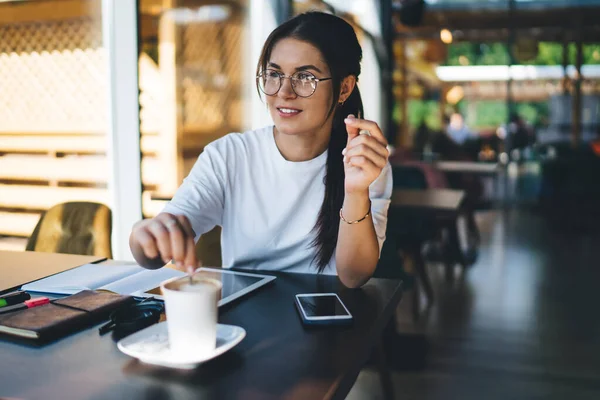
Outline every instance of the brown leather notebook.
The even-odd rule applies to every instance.
[[[6,314],[0,316],[0,332],[29,339],[49,340],[54,339],[79,330],[92,324],[106,319],[111,312],[120,306],[134,301],[133,297],[105,292],[98,292],[86,290],[64,298],[56,300],[48,304],[24,310]]]

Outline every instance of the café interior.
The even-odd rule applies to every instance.
[[[246,298],[219,308],[219,322],[244,327],[247,336],[230,351],[190,371],[144,364],[118,352],[116,341],[98,336],[93,327],[41,346],[0,334],[0,351],[17,369],[0,373],[0,398],[80,398],[333,399],[600,399],[600,322],[594,311],[596,282],[600,282],[600,264],[596,246],[600,245],[600,0],[0,0],[0,259],[0,289],[0,297],[50,273],[17,280],[24,269],[41,270],[47,253],[102,258],[104,263],[133,262],[128,240],[134,223],[160,214],[207,145],[232,132],[242,132],[273,123],[256,88],[256,64],[266,37],[276,26],[303,12],[317,10],[338,15],[353,26],[363,50],[362,71],[359,82],[367,118],[377,122],[388,142],[393,183],[385,240],[373,279],[363,289],[345,290],[338,281],[284,274]],[[304,328],[293,305],[294,294],[337,290],[355,319],[352,327]],[[196,241],[196,254],[204,267],[223,268],[219,225]],[[14,258],[38,252],[40,265],[15,265]],[[26,385],[24,368],[37,366],[35,384]]]

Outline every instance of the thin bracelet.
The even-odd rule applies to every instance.
[[[340,209],[339,215],[341,220],[348,224],[355,224],[360,222],[364,220],[369,216],[370,216],[371,207],[371,203],[369,201],[369,210],[366,214],[366,215],[359,219],[354,221],[349,221],[344,218],[342,211],[343,207],[341,208]]]

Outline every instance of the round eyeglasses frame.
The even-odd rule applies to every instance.
[[[319,82],[324,81],[331,80],[333,77],[322,78],[318,78],[311,73],[306,71],[299,71],[290,76],[287,76],[274,70],[268,69],[256,76],[259,89],[267,96],[275,96],[279,91],[283,85],[283,79],[290,79],[292,89],[296,95],[303,98],[307,98],[313,95],[317,88]],[[295,83],[293,82],[300,80],[297,76],[300,74],[304,74],[312,76],[314,83],[311,94],[306,95],[302,95],[296,92]],[[264,88],[264,84],[261,84],[260,80],[265,78],[266,73],[276,73],[279,77],[279,84],[277,90],[272,93],[267,93]]]

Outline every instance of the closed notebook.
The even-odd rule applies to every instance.
[[[111,312],[120,306],[135,301],[132,297],[112,293],[88,291],[86,290],[62,299],[56,300],[48,304],[0,316],[0,332],[29,339],[49,340],[54,339],[79,330],[99,321],[106,319]]]

